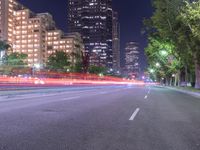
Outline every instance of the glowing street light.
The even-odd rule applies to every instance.
[[[156,67],[160,68],[158,67],[160,67],[160,63],[156,63]]]
[[[167,56],[168,54],[166,50],[161,50],[160,53],[162,56]]]
[[[67,72],[70,72],[70,69],[68,67]]]
[[[156,71],[154,69],[150,69],[150,73],[154,73]]]
[[[102,77],[103,77],[103,73],[100,73],[99,76]]]
[[[40,69],[41,67],[41,65],[39,64],[34,64],[34,68],[36,69]]]

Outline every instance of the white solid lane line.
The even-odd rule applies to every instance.
[[[137,108],[130,118],[129,121],[133,121],[140,110],[140,108]]]

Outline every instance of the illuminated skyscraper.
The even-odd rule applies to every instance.
[[[112,0],[69,0],[68,5],[68,22],[69,32],[78,32],[82,35],[85,46],[85,48],[86,52],[90,54],[90,63],[94,65],[101,65],[109,67],[112,67],[113,63],[112,46]]]
[[[138,43],[134,42],[130,42],[126,44],[125,53],[125,69],[127,74],[129,75],[133,75],[138,76],[140,70],[139,63],[139,48]]]
[[[118,18],[118,14],[117,12],[113,12],[113,67],[115,71],[121,70],[120,69],[120,26]]]

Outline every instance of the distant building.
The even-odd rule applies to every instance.
[[[82,35],[85,46],[85,48],[86,52],[90,54],[90,63],[93,65],[99,65],[106,66],[111,68],[113,64],[112,45],[112,0],[69,0],[68,3],[68,20],[69,32],[78,32]]]
[[[113,11],[113,46],[112,44],[113,48],[112,46],[113,50],[113,68],[115,71],[119,71],[121,69],[120,64],[121,60],[120,62],[120,24],[118,18],[118,13]]]
[[[45,57],[46,61],[51,54],[56,52],[57,51],[63,51],[69,54],[70,54],[70,61],[74,64],[76,63],[76,59],[73,54],[77,55],[81,57],[84,52],[84,46],[83,41],[80,34],[78,33],[73,33],[65,34],[60,30],[51,30],[46,33],[46,50]]]
[[[125,71],[128,76],[134,77],[138,77],[140,71],[139,62],[139,47],[138,43],[134,42],[130,42],[126,44],[125,53]]]
[[[61,31],[56,28],[55,22],[52,16],[48,13],[37,13],[39,14],[34,13],[29,9],[23,6],[15,0],[1,0],[0,3],[0,40],[5,40],[10,44],[12,48],[12,52],[24,53],[28,55],[27,61],[29,66],[33,66],[37,64],[45,65],[50,54],[51,54],[57,50],[64,51],[69,53],[80,53],[84,50],[83,43],[81,36],[77,33],[73,33],[69,35],[66,35]]]

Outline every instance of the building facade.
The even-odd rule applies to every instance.
[[[47,62],[48,58],[51,54],[57,50],[64,51],[68,53],[80,53],[84,51],[83,42],[79,34],[74,33],[66,36],[63,32],[57,29],[54,21],[52,16],[48,13],[43,13],[35,14],[29,9],[23,6],[15,0],[0,0],[0,40],[4,40],[8,42],[12,48],[12,52],[15,52],[27,54],[28,56],[27,62],[29,66],[33,66],[37,64],[43,65]],[[80,46],[77,48],[76,46]]]
[[[83,41],[80,34],[78,33],[71,33],[65,34],[60,30],[51,30],[46,33],[46,45],[45,60],[47,63],[48,58],[51,54],[56,52],[57,51],[64,51],[64,52],[69,54],[70,58],[70,63],[71,61],[72,65],[76,63],[77,60],[76,59],[75,55],[81,58],[84,52],[84,46]]]
[[[68,5],[68,20],[69,32],[79,32],[82,36],[85,46],[85,48],[86,52],[90,54],[90,61],[91,65],[100,65],[110,67],[112,67],[113,63],[112,44],[112,0],[69,0]]]
[[[27,8],[25,9],[15,11],[14,20],[15,21],[13,29],[14,29],[13,36],[12,46],[13,52],[23,53],[28,55],[28,64],[31,66],[35,64],[44,64],[43,53],[45,50],[45,34],[46,30],[45,25],[45,21],[43,17],[39,15],[35,14],[28,9]]]
[[[112,43],[113,47],[112,46],[113,50],[113,68],[115,71],[119,71],[121,68],[120,62],[121,64],[120,55],[120,24],[118,18],[118,13],[113,11],[113,45]]]
[[[12,39],[12,34],[13,24],[14,6],[15,1],[13,0],[0,0],[0,13],[1,11],[0,16],[0,40],[11,41]]]
[[[17,10],[19,10],[24,8],[24,6],[19,3],[15,0],[0,0],[0,40],[5,41],[9,42],[7,43],[12,43],[13,38],[12,34],[13,36],[14,19],[16,17],[14,17],[16,9]]]
[[[138,43],[134,42],[129,42],[126,44],[125,53],[125,71],[128,76],[134,77],[138,77],[140,70],[139,61],[139,57],[140,53],[139,52],[139,47]]]

